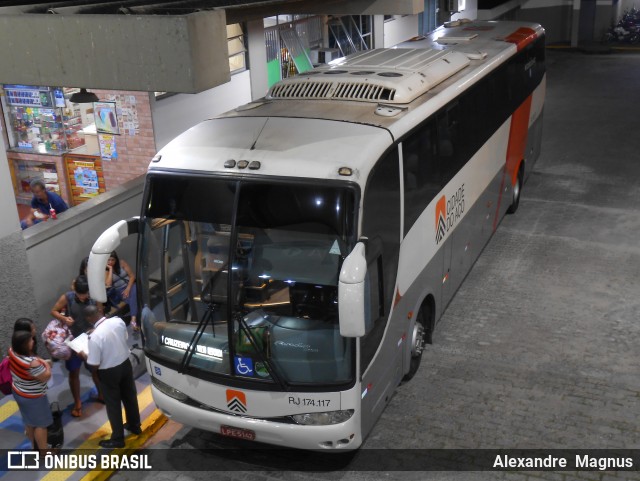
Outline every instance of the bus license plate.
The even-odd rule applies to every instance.
[[[254,441],[256,436],[254,431],[247,429],[239,428],[228,426],[222,425],[220,433],[225,436]]]

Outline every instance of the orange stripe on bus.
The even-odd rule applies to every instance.
[[[511,120],[509,136],[506,159],[496,210],[496,215],[494,216],[493,229],[495,231],[497,227],[502,197],[504,190],[505,179],[510,178],[513,187],[517,181],[517,176],[520,165],[524,158],[527,141],[529,120],[532,100],[532,95],[529,95],[525,101],[518,107],[512,115]]]
[[[536,32],[532,29],[527,27],[521,27],[503,39],[507,42],[516,44],[518,51],[522,50],[525,46],[532,42],[537,36]]]
[[[446,197],[443,195],[438,201],[436,204],[435,220],[435,224],[436,230],[437,231],[439,226],[439,222],[441,217],[446,221]]]
[[[529,120],[532,100],[531,94],[516,110],[512,115],[509,138],[507,153],[507,171],[511,177],[512,187],[517,182],[517,174],[520,163],[524,158],[527,140]]]

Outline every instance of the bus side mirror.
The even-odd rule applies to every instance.
[[[364,336],[366,331],[366,284],[367,264],[365,256],[365,244],[362,242],[358,242],[351,253],[347,257],[343,263],[339,278],[338,293],[339,322],[340,332],[341,336],[350,338]]]
[[[108,260],[112,251],[114,251],[126,237],[139,231],[139,217],[135,217],[125,221],[123,220],[118,222],[103,232],[101,236],[95,242],[90,253],[87,268],[87,278],[89,286],[89,291],[93,299],[99,302],[107,302],[107,297],[105,283],[105,271]]]

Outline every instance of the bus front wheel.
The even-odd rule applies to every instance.
[[[520,198],[523,185],[524,177],[524,167],[522,164],[518,172],[516,183],[513,188],[513,196],[512,203],[509,207],[507,211],[508,214],[512,214],[516,212],[519,206]]]

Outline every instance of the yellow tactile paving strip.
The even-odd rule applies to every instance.
[[[134,452],[142,446],[168,419],[156,408],[142,423],[142,434],[137,436],[129,436],[127,439],[127,447],[113,450],[111,454],[129,454]],[[94,432],[89,438],[75,449],[82,450],[83,454],[91,454],[96,453],[101,449],[98,444],[100,440],[108,436],[111,432],[108,420]],[[51,471],[43,477],[40,481],[65,481],[77,471]],[[90,472],[83,477],[81,481],[103,481],[109,478],[115,471],[108,471],[96,470]],[[138,402],[140,411],[143,412],[153,401],[151,394],[151,387],[147,386],[142,392],[138,394]],[[4,415],[3,410],[7,405],[0,407],[0,416]],[[17,410],[17,404],[14,409]]]

